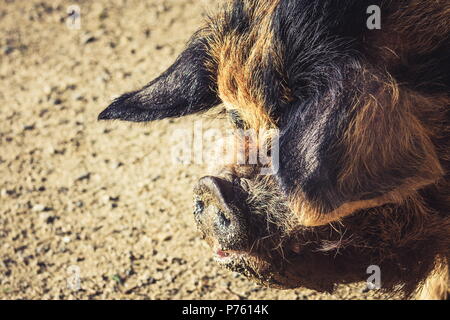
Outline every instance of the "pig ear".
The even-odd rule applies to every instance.
[[[114,100],[111,105],[98,115],[98,120],[112,120],[114,119],[137,122],[144,122],[161,119],[169,117],[178,117],[206,110],[220,103],[219,99],[214,88],[215,86],[212,75],[205,66],[207,59],[207,47],[205,41],[199,38],[193,38],[183,53],[180,55],[172,66],[160,76],[148,84],[140,90],[124,94],[120,97]]]

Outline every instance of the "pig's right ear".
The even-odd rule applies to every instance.
[[[204,40],[197,37],[193,38],[185,50],[177,59],[173,65],[159,77],[151,82],[140,90],[127,93],[116,99],[98,116],[98,120],[112,120],[114,119],[137,122],[144,122],[161,119],[169,117],[178,117],[206,110],[220,103],[215,88],[215,82],[211,73],[205,66],[208,58],[207,46]]]

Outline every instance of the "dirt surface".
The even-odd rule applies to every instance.
[[[0,5],[0,299],[310,299],[365,298],[358,284],[354,290],[344,287],[334,295],[322,294],[302,289],[285,291],[263,288],[240,276],[218,267],[211,258],[209,249],[196,230],[192,214],[192,186],[205,172],[205,166],[175,164],[171,152],[174,129],[191,128],[197,118],[191,117],[142,125],[115,122],[110,124],[96,122],[97,115],[116,95],[139,87],[155,77],[172,63],[192,33],[201,25],[204,7],[214,1],[185,0],[61,1],[4,1]],[[65,20],[67,7],[76,3],[81,9],[81,26],[79,30],[70,29]],[[224,126],[223,120],[204,119],[207,126]],[[80,289],[76,287],[78,273],[80,277]]]

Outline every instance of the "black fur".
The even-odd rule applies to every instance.
[[[207,70],[205,66],[207,55],[207,45],[203,39],[197,35],[195,35],[185,50],[171,67],[159,77],[151,82],[140,90],[124,94],[118,98],[106,109],[98,116],[98,120],[109,120],[116,119],[137,122],[146,122],[171,117],[178,117],[206,110],[219,103],[212,75]]]
[[[285,71],[289,88],[291,88],[294,100],[280,112],[279,124],[281,132],[280,161],[279,180],[286,193],[290,194],[299,187],[307,199],[325,212],[331,211],[350,199],[339,193],[336,187],[339,169],[339,162],[342,152],[337,146],[346,125],[350,119],[349,101],[353,98],[347,95],[347,88],[354,75],[358,73],[362,62],[361,41],[368,30],[366,26],[366,9],[373,1],[282,1],[274,14],[273,26],[275,35],[284,48]]]

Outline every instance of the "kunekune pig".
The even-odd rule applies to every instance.
[[[225,0],[219,10],[208,18],[203,28],[194,34],[184,51],[167,71],[140,90],[124,94],[99,115],[100,120],[118,120],[145,122],[203,112],[221,104],[237,129],[278,131],[279,147],[279,169],[272,175],[261,175],[259,164],[236,164],[227,166],[215,176],[203,177],[195,188],[195,220],[219,263],[265,284],[283,288],[305,287],[330,292],[338,284],[367,280],[367,266],[380,266],[383,290],[388,293],[402,293],[405,297],[446,298],[450,248],[450,2],[446,0],[425,1],[419,0],[392,1],[388,0]],[[381,11],[381,29],[369,29],[367,7],[377,5]]]

